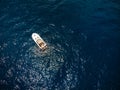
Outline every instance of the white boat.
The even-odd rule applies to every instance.
[[[45,50],[47,48],[47,44],[45,42],[39,35],[40,34],[34,33],[32,34],[32,38],[39,47],[41,50]]]

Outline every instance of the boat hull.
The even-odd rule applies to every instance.
[[[45,50],[47,48],[47,44],[45,42],[40,36],[39,34],[35,33],[33,33],[32,36],[32,38],[34,41],[38,46],[41,50]]]

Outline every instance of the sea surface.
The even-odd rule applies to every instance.
[[[120,90],[120,29],[120,0],[0,0],[0,90]],[[44,40],[47,43],[48,47],[45,51],[41,51],[32,39],[31,36],[34,32],[38,33]]]

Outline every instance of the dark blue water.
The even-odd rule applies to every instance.
[[[120,0],[0,0],[0,90],[120,90],[120,44]],[[40,51],[38,47],[31,38],[31,34],[35,32],[38,33],[45,40],[48,45],[48,49],[44,52]]]

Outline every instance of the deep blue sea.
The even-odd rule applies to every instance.
[[[120,90],[120,29],[120,0],[0,0],[0,90]],[[32,39],[31,36],[34,32],[38,33],[44,40],[47,43],[48,47],[45,51],[41,51]]]

